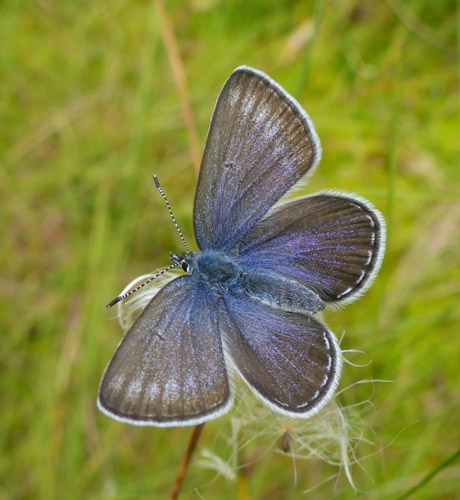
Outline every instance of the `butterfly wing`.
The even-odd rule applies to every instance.
[[[224,85],[216,104],[209,131],[200,171],[194,203],[194,226],[197,243],[202,250],[207,248],[230,250],[252,228],[284,193],[308,171],[312,172],[320,159],[321,151],[319,140],[309,118],[297,101],[290,96],[277,84],[263,73],[248,67],[240,67],[235,70]]]
[[[205,288],[193,282],[189,276],[182,276],[169,283],[153,298],[122,340],[104,374],[100,388],[98,404],[101,410],[113,418],[133,424],[164,426],[193,425],[222,415],[230,408],[231,400],[221,341],[218,331],[216,302]]]
[[[224,297],[226,308],[222,308],[220,324],[227,352],[242,377],[262,401],[275,411],[294,417],[306,418],[316,413],[332,398],[339,379],[341,367],[341,353],[334,336],[325,326],[310,316],[272,308],[244,295],[229,294]]]
[[[355,196],[337,193],[322,193],[283,204],[276,208],[245,236],[239,247],[241,253],[240,257],[242,265],[265,270],[270,270],[299,281],[314,290],[323,301],[345,303],[354,299],[369,287],[381,265],[385,244],[385,227],[383,217],[369,202]]]

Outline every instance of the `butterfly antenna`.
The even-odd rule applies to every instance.
[[[133,294],[148,284],[152,281],[165,273],[173,268],[178,266],[178,264],[173,264],[168,267],[164,269],[134,289],[124,294],[119,296],[110,302],[106,307],[108,309],[110,308],[122,300]]]
[[[163,198],[166,204],[168,210],[175,226],[186,249],[187,253],[189,253],[189,249],[187,245],[183,235],[179,227],[172,211],[168,200],[161,187],[157,177],[156,175],[153,175],[153,179],[156,187],[160,194]]]

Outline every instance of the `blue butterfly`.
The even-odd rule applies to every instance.
[[[104,374],[100,388],[98,406],[105,414],[120,421],[138,425],[172,426],[195,425],[225,414],[232,407],[232,392],[227,371],[235,370],[261,400],[274,411],[293,417],[307,418],[318,412],[332,397],[339,381],[342,359],[336,337],[314,315],[330,304],[345,304],[357,298],[370,286],[381,264],[385,243],[385,225],[381,214],[367,201],[354,195],[330,191],[276,204],[303,177],[313,172],[321,159],[320,143],[310,119],[297,101],[264,73],[242,65],[234,71],[225,84],[217,101],[209,130],[194,200],[194,232],[200,251],[171,256],[173,268],[179,266],[187,273],[170,282],[157,293],[123,338]]]

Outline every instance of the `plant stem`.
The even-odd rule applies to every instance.
[[[187,82],[183,65],[172,24],[165,5],[164,0],[155,0],[155,4],[159,16],[163,38],[175,83],[182,105],[182,113],[188,137],[191,157],[195,170],[198,174],[200,166],[200,150],[197,130],[188,90]]]
[[[416,485],[401,496],[396,499],[399,500],[404,500],[410,497],[414,493],[421,488],[437,475],[441,471],[455,461],[460,455],[460,448],[437,467],[428,474]]]
[[[315,0],[313,16],[313,31],[310,39],[307,44],[301,66],[299,79],[295,96],[300,102],[301,100],[302,94],[306,83],[307,75],[310,65],[312,52],[315,42],[322,16],[323,6],[323,0]]]
[[[179,496],[180,490],[185,479],[186,474],[192,457],[196,448],[198,441],[204,427],[204,423],[195,426],[187,449],[185,454],[176,479],[170,498],[170,500],[176,500]]]

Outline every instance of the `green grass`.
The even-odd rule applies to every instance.
[[[145,1],[73,2],[5,0],[1,3],[0,114],[1,279],[0,420],[0,500],[108,499],[119,500],[167,498],[191,430],[135,428],[112,421],[98,412],[95,403],[100,377],[123,332],[104,307],[131,278],[168,264],[168,254],[181,246],[162,201],[155,191],[150,175],[158,174],[188,240],[193,242],[192,205],[196,179],[182,112],[154,3]],[[167,7],[177,38],[202,148],[214,102],[225,79],[237,65],[248,64],[265,71],[301,101],[315,124],[324,149],[322,164],[304,192],[333,188],[354,192],[371,200],[385,215],[389,228],[387,253],[378,279],[364,298],[342,310],[326,314],[330,326],[339,336],[344,332],[343,348],[364,350],[365,356],[349,356],[355,363],[373,362],[362,369],[345,365],[340,388],[364,379],[386,379],[394,382],[357,385],[340,396],[341,404],[352,405],[369,398],[373,404],[361,413],[363,436],[375,444],[361,443],[355,450],[362,463],[351,468],[358,490],[356,494],[343,473],[304,497],[377,500],[397,498],[421,484],[411,497],[423,500],[459,498],[460,462],[449,460],[460,444],[460,306],[460,143],[458,3],[448,0],[293,2],[169,1]],[[292,459],[268,448],[269,439],[260,436],[244,449],[242,460],[256,461],[244,470],[250,498],[294,499],[340,470],[319,460],[297,462],[297,487],[294,483]],[[184,498],[236,498],[237,483],[192,464],[184,489]],[[206,425],[200,445],[228,458],[229,448],[220,448],[230,434],[230,416]]]

